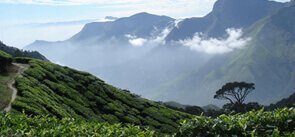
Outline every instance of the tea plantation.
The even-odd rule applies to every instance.
[[[159,104],[139,97],[139,96],[129,93],[129,91],[116,88],[93,76],[91,74],[71,69],[67,67],[63,67],[52,63],[38,60],[33,60],[21,58],[17,58],[15,61],[29,64],[30,68],[25,71],[22,77],[18,77],[16,80],[16,87],[18,90],[18,96],[12,106],[14,112],[24,112],[29,115],[44,115],[55,116],[59,118],[68,117],[78,119],[83,119],[91,121],[114,123],[127,123],[144,126],[148,126],[152,129],[165,133],[171,133],[176,132],[181,119],[189,118],[191,115],[169,109]]]

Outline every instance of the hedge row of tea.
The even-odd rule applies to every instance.
[[[179,132],[173,135],[166,135],[167,137],[171,136],[178,137],[209,137],[218,136],[227,137],[231,136],[246,137],[244,136],[261,137],[267,136],[278,137],[284,136],[289,137],[294,137],[295,133],[294,121],[295,109],[280,109],[273,112],[266,112],[262,111],[250,112],[246,114],[229,116],[223,115],[215,119],[201,116],[190,120],[184,121],[179,130]],[[100,123],[92,121],[87,121],[79,119],[65,118],[60,119],[55,117],[43,116],[38,116],[30,117],[24,114],[0,114],[0,135],[3,136],[93,136],[127,137],[141,137],[164,136],[150,129],[137,126],[116,124]]]
[[[0,136],[36,136],[40,137],[45,136],[53,136],[51,137],[60,136],[65,136],[69,137],[80,136],[85,136],[100,137],[104,136],[117,137],[130,137],[134,136],[145,137],[149,137],[156,136],[154,132],[147,129],[143,129],[137,126],[123,126],[119,124],[115,124],[111,125],[107,123],[88,122],[81,120],[76,120],[68,118],[59,119],[52,117],[41,117],[43,116],[29,117],[24,114],[19,114],[15,115],[9,114],[0,114]]]
[[[125,90],[121,90],[107,84],[103,81],[87,73],[74,70],[66,67],[62,67],[51,63],[37,60],[29,60],[19,58],[15,60],[22,63],[27,62],[30,64],[30,68],[26,70],[22,77],[18,77],[16,80],[16,87],[18,90],[18,96],[12,106],[14,112],[24,112],[30,115],[46,115],[55,116],[59,118],[70,117],[78,119],[86,119],[92,121],[115,123],[129,123],[137,125],[149,126],[151,128],[164,133],[169,133],[176,132],[179,125],[179,120],[190,117],[190,115],[175,111],[167,108],[157,103],[144,99],[132,94]]]
[[[191,120],[187,120],[183,121],[182,125],[178,132],[176,136],[181,137],[194,137],[198,136],[202,137],[209,136],[207,137],[216,136],[236,136],[240,137],[247,136],[252,136],[252,137],[256,136],[260,137],[267,136],[279,137],[282,136],[295,137],[295,108],[285,109],[278,109],[274,111],[267,112],[262,110],[258,111],[252,111],[245,114],[238,114],[229,116],[225,115],[222,115],[214,119],[208,117],[202,116],[198,116]]]

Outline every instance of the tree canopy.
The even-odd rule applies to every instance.
[[[231,104],[237,103],[238,104],[243,104],[248,94],[252,92],[255,88],[255,84],[254,83],[238,82],[231,82],[233,83],[228,83],[223,86],[222,87],[222,88],[217,91],[214,97],[216,99],[226,100],[230,101]]]

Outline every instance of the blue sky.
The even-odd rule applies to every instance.
[[[95,20],[101,19],[106,16],[125,17],[140,12],[147,12],[160,15],[167,15],[175,18],[179,18],[203,16],[212,10],[213,5],[216,0],[0,0],[0,40],[12,46],[15,46],[20,48],[38,39],[54,41],[67,39],[82,28],[84,24],[72,26],[45,28],[28,28],[21,26],[22,24],[39,23],[58,22],[80,20],[90,19]],[[283,2],[290,1],[288,0],[276,0]]]
[[[120,16],[118,17],[127,16],[140,12],[147,12],[157,14],[162,14],[178,18],[182,17],[201,16],[207,13],[210,11],[215,0],[160,0],[156,1],[144,0],[0,0],[0,12],[5,14],[0,15],[1,19],[3,19],[5,23],[17,23],[44,22],[52,22],[68,20],[93,19],[97,19],[101,18],[105,16]]]

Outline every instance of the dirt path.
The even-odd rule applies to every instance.
[[[13,79],[9,82],[8,81],[8,86],[12,93],[11,100],[8,106],[5,108],[4,109],[5,112],[9,112],[11,109],[11,107],[12,101],[13,103],[16,98],[17,94],[17,90],[14,86],[15,82],[15,78],[19,76],[21,76],[22,73],[27,69],[28,69],[29,65],[16,63],[13,63],[14,66],[17,67],[17,71]]]

